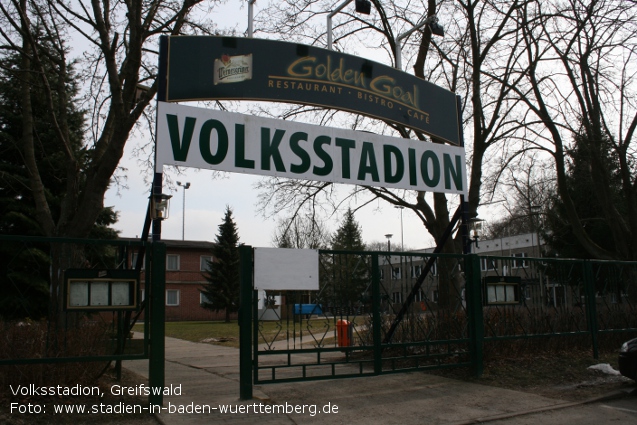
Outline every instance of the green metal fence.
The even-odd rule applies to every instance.
[[[154,339],[163,341],[163,287],[165,280],[165,246],[161,243],[148,243],[140,241],[102,240],[32,237],[0,235],[0,324],[3,341],[0,345],[0,364],[3,380],[13,381],[22,379],[25,383],[42,382],[45,378],[57,383],[76,383],[89,377],[94,379],[107,364],[114,361],[120,371],[121,360],[150,359],[151,365],[150,379],[154,385],[163,386],[163,342],[155,344],[150,350],[151,329],[155,332]],[[142,252],[146,252],[145,280],[147,299],[158,301],[149,305],[144,316],[145,325],[143,338],[131,339],[130,327],[141,309],[145,307],[139,299],[139,285],[135,288],[128,301],[132,306],[123,307],[124,302],[113,301],[113,284],[106,279],[95,286],[95,301],[87,294],[86,306],[80,301],[77,306],[70,302],[64,273],[73,268],[78,274],[99,277],[115,271],[134,269],[133,259]],[[104,299],[114,304],[106,308],[98,306]],[[78,282],[90,294],[91,283]],[[98,288],[109,293],[98,300]],[[158,318],[162,321],[150,327],[150,321]],[[139,277],[139,272],[128,272],[124,274]],[[161,403],[161,399],[155,399],[154,403]]]
[[[517,347],[521,349],[532,340],[541,338],[545,347],[557,350],[579,348],[591,349],[593,356],[597,357],[602,341],[605,347],[619,346],[620,342],[629,335],[635,335],[637,328],[637,263],[540,258],[481,257],[484,315],[485,343],[488,350],[495,351],[506,346],[501,342],[508,342],[510,350],[512,341],[519,340]],[[512,276],[520,279],[514,284],[517,295],[516,303],[511,304],[489,303],[489,296],[494,297],[493,290],[490,294],[484,279],[495,276],[510,280]]]
[[[251,383],[267,383],[374,375],[412,370],[466,366],[481,374],[485,356],[526,354],[531,349],[588,348],[596,358],[600,347],[619,347],[619,342],[637,333],[637,263],[539,258],[411,253],[320,251],[319,291],[280,291],[258,292],[251,290],[251,247],[244,247],[243,295],[253,308],[248,312],[242,309],[242,332],[249,332],[250,339],[242,341],[242,388]],[[251,352],[246,353],[243,346],[251,343]]]

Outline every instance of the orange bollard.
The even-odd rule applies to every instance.
[[[351,329],[350,322],[346,320],[339,319],[336,324],[337,330],[337,338],[338,346],[343,347],[347,347],[351,345],[351,334],[350,336]]]

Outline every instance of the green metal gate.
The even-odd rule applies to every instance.
[[[242,375],[246,386],[249,382],[245,375],[249,368],[253,376],[249,379],[256,384],[364,376],[446,367],[470,366],[476,364],[476,347],[472,340],[480,330],[469,326],[469,310],[464,295],[473,288],[465,288],[464,270],[471,269],[471,256],[382,252],[319,251],[319,289],[315,291],[279,291],[257,292],[252,289],[251,247],[242,247],[242,301],[252,306],[251,311],[243,309],[240,316],[242,339]],[[245,354],[244,343],[251,344],[252,352]]]

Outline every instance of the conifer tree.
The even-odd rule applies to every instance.
[[[337,230],[332,239],[332,249],[337,250],[341,250],[360,251],[365,250],[365,245],[362,239],[362,230],[355,218],[352,210],[348,209],[340,226]]]
[[[231,313],[237,312],[239,307],[240,286],[239,273],[239,252],[238,248],[239,238],[237,228],[232,215],[232,209],[227,205],[223,222],[219,225],[214,248],[212,249],[213,259],[209,264],[209,270],[203,274],[208,283],[201,290],[206,299],[203,304],[204,308],[215,311],[225,310],[225,321],[230,322]]]
[[[27,129],[21,104],[21,84],[25,71],[21,66],[20,54],[8,54],[0,57],[0,235],[43,236],[45,232],[36,218],[37,212],[34,203],[33,192],[29,187],[29,173],[23,162],[24,152],[23,134],[29,130],[38,136],[38,148],[35,162],[46,187],[46,196],[54,216],[57,218],[67,192],[68,167],[64,166],[64,153],[60,148],[48,112],[51,107],[42,85],[34,84],[29,91],[29,103],[35,117]],[[31,318],[39,319],[49,313],[50,293],[50,267],[49,248],[44,244],[33,244],[27,249],[18,248],[14,243],[6,242],[0,245],[0,317],[7,319]],[[69,152],[82,159],[73,171],[85,172],[86,148],[81,145],[86,130],[85,117],[78,94],[77,74],[73,63],[66,63],[66,78],[62,78],[54,72],[55,65],[63,60],[46,37],[40,36],[42,66],[55,89],[51,94],[56,105],[61,97],[67,99],[64,109],[70,141]],[[97,239],[117,239],[117,232],[109,226],[117,222],[117,214],[112,207],[105,207],[99,214],[88,236]],[[104,246],[93,246],[85,252],[78,252],[78,256],[95,267],[116,268],[116,256],[112,248]],[[35,68],[29,71],[37,74],[39,70]],[[78,182],[83,189],[84,179]]]
[[[326,296],[332,298],[329,303],[334,306],[344,308],[348,314],[353,313],[355,308],[361,304],[365,297],[365,292],[369,282],[369,271],[368,256],[356,254],[337,254],[332,257],[331,264],[327,265],[328,275],[322,282],[332,288],[324,288],[321,292]],[[341,224],[333,236],[331,241],[332,249],[338,251],[365,251],[365,246],[362,239],[362,230],[356,221],[352,210],[348,209]]]
[[[604,204],[605,200],[611,200],[614,209],[624,216],[629,216],[628,193],[622,185],[620,159],[613,148],[611,138],[607,136],[598,139],[590,138],[582,131],[575,136],[572,148],[566,151],[568,162],[565,178],[572,203],[588,236],[595,244],[613,255],[614,259],[622,259],[621,245],[610,227],[612,218],[608,215]],[[545,215],[543,238],[552,250],[551,254],[567,258],[595,258],[577,238],[567,215],[565,202],[559,192],[551,193]],[[604,198],[595,194],[595,181],[602,181],[606,192]]]

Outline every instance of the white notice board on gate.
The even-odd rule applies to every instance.
[[[254,289],[263,290],[319,290],[318,276],[319,262],[318,250],[304,249],[262,248],[254,248]]]

